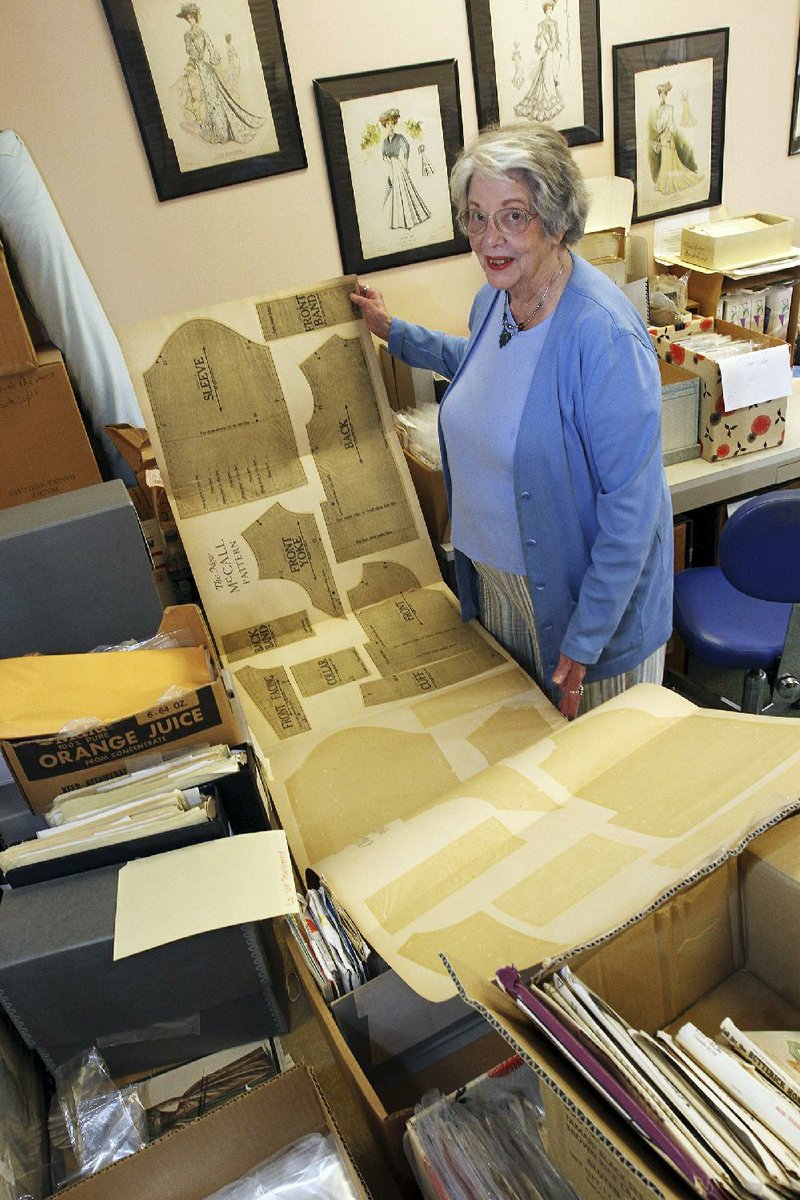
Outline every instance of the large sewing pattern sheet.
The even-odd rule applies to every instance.
[[[370,336],[347,299],[356,281],[344,278],[302,293],[244,300],[123,330],[121,340],[207,616],[271,778],[271,791],[297,865],[321,872],[367,938],[412,987],[433,1000],[454,994],[439,954],[467,963],[487,979],[507,961],[526,968],[606,934],[741,844],[754,830],[797,805],[800,794],[800,747],[793,722],[703,712],[665,690],[645,684],[568,726],[543,694],[476,622],[462,623],[456,601],[442,580],[397,438]]]

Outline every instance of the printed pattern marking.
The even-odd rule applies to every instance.
[[[253,667],[244,667],[234,673],[236,677],[280,739],[285,739],[307,731],[310,727],[299,700],[285,670],[281,667],[270,670],[259,670]]]
[[[363,565],[361,582],[347,592],[352,610],[355,612],[362,608],[376,604],[404,592],[411,591],[420,588],[420,582],[411,570],[397,563],[391,562],[371,562]]]
[[[307,612],[297,612],[223,635],[222,640],[223,647],[228,660],[234,662],[313,636],[313,630]]]
[[[314,291],[257,303],[255,307],[266,342],[356,320],[360,314],[355,313],[348,294],[356,289],[357,283],[355,277],[349,277],[343,281],[319,288]]]
[[[188,320],[169,337],[153,365],[144,372],[144,381],[160,435],[168,474],[179,515],[187,517],[213,512],[301,487],[307,482],[283,394],[270,351],[224,325],[209,319]]]
[[[260,579],[279,578],[296,583],[303,587],[316,608],[332,616],[344,616],[344,611],[314,515],[309,513],[293,513],[277,503],[241,533],[257,560]]]
[[[309,441],[327,500],[321,507],[337,561],[344,562],[416,540],[419,536],[382,423],[361,339],[334,336],[300,365],[314,396],[314,412],[308,426]]]
[[[355,649],[350,648],[292,665],[291,670],[302,696],[313,696],[364,678],[369,672]]]

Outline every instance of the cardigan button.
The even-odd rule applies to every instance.
[[[535,589],[537,592],[541,592],[545,590],[545,584],[543,583],[538,583],[535,585]]]
[[[525,501],[530,500],[531,496],[530,492],[526,490],[520,493],[520,498]]]
[[[527,545],[533,547],[537,546],[537,542],[535,538],[530,538],[528,539],[527,540]]]
[[[543,630],[546,632],[551,632],[553,628],[552,624],[547,624],[543,625]]]

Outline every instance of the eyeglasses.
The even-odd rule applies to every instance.
[[[488,230],[490,219],[498,231],[507,236],[512,236],[524,233],[537,214],[518,208],[511,207],[498,210],[489,215],[478,209],[463,210],[458,216],[459,224],[466,235],[472,237],[480,237]]]

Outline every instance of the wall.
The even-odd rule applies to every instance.
[[[342,273],[312,84],[319,77],[455,57],[458,61],[465,137],[477,130],[465,0],[280,0],[281,17],[309,166],[304,170],[166,202],[157,200],[128,95],[100,0],[0,0],[4,47],[0,87],[0,126],[18,131],[41,172],[112,323],[118,327],[169,312],[182,311],[223,300],[310,285]],[[584,175],[613,174],[612,44],[729,25],[730,39],[723,200],[733,212],[762,208],[799,215],[800,155],[787,157],[800,0],[675,0],[665,5],[624,0],[600,0],[605,141],[575,151]],[[470,297],[481,280],[480,270],[467,254],[372,275],[396,313],[457,333],[464,329]],[[539,3],[531,0],[532,20],[539,15]]]

